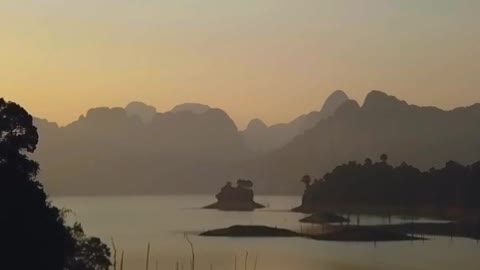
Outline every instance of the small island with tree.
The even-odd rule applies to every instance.
[[[480,217],[478,213],[480,206],[480,200],[478,195],[480,190],[480,161],[469,165],[463,165],[454,161],[447,162],[443,168],[433,168],[427,171],[422,171],[404,162],[397,166],[389,165],[387,154],[382,154],[378,163],[366,158],[363,164],[352,161],[336,167],[322,178],[313,180],[306,174],[301,180],[306,188],[302,198],[302,204],[292,211],[313,214],[300,222],[324,224],[328,233],[313,237],[318,240],[355,241],[371,240],[375,241],[398,240],[418,240],[423,238],[414,235],[431,235],[465,237],[475,239],[480,239]],[[389,225],[360,225],[359,215],[375,215],[388,217]],[[339,216],[329,213],[340,213],[357,216],[356,226],[351,226],[348,218],[344,220]],[[391,216],[408,217],[411,221],[398,224],[390,224],[390,220]],[[419,224],[415,224],[414,220],[420,217],[438,219],[444,222],[423,222]],[[342,223],[334,226],[330,223]],[[346,222],[347,226],[342,225]]]
[[[449,219],[454,218],[463,218],[479,212],[480,206],[480,200],[478,196],[480,189],[480,162],[465,166],[453,161],[447,162],[443,168],[437,169],[433,168],[427,171],[422,171],[404,162],[397,166],[393,166],[388,163],[388,155],[382,154],[379,162],[374,162],[368,157],[363,164],[352,161],[336,167],[321,179],[311,181],[310,176],[306,175],[301,180],[306,186],[301,205],[293,210],[298,212],[311,213],[317,213],[323,211],[358,212],[360,207],[370,211],[382,209],[386,214],[425,216],[426,215]]]
[[[238,179],[236,184],[236,188],[231,182],[227,182],[226,184],[216,196],[217,202],[214,203],[203,208],[206,209],[216,209],[226,211],[252,211],[258,209],[264,208],[266,207],[254,201],[253,182],[249,180]]]
[[[286,229],[279,228],[260,225],[237,225],[226,228],[211,230],[201,233],[200,236],[217,237],[302,237],[303,235],[299,233]]]

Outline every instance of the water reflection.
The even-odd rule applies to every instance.
[[[157,196],[153,197],[70,197],[54,198],[54,204],[75,210],[75,218],[82,221],[87,232],[101,237],[108,242],[113,236],[119,249],[125,250],[125,270],[144,269],[147,242],[152,244],[150,265],[154,266],[157,260],[160,269],[174,269],[177,262],[184,265],[184,269],[188,269],[190,250],[183,236],[183,232],[199,232],[214,228],[226,227],[237,224],[277,226],[295,230],[314,225],[301,224],[297,221],[306,215],[284,211],[298,205],[300,201],[300,197],[276,196],[258,196],[257,200],[261,203],[268,203],[270,208],[253,212],[223,212],[198,208],[211,202],[211,196]],[[480,247],[476,241],[465,239],[453,239],[442,237],[435,237],[430,241],[421,242],[377,243],[376,247],[371,243],[346,243],[324,242],[298,238],[280,238],[276,239],[254,238],[206,238],[191,236],[197,255],[197,269],[210,269],[210,264],[216,269],[233,269],[236,256],[238,269],[244,269],[244,258],[247,250],[249,254],[247,262],[249,269],[253,269],[255,257],[258,258],[257,270],[312,270],[323,269],[327,270],[410,269],[420,270],[424,269],[449,270],[455,268],[465,270],[478,269],[477,257]],[[388,223],[385,217],[361,216],[361,224]],[[392,218],[392,222],[406,222],[399,218]]]

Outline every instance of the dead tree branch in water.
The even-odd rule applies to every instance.
[[[124,251],[122,250],[120,262],[120,270],[123,270],[124,260]]]
[[[149,266],[150,252],[150,244],[149,242],[147,246],[147,250],[146,265],[146,270],[149,270]]]
[[[246,251],[245,260],[244,270],[247,270],[248,258],[248,251]]]
[[[113,270],[117,270],[117,251],[115,243],[113,238],[112,236],[111,240],[113,252]]]
[[[189,244],[191,249],[191,257],[192,255],[191,262],[191,270],[195,270],[195,253],[193,244],[189,238],[188,234],[186,233],[185,232],[184,236],[186,240]]]

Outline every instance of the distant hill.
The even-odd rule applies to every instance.
[[[185,103],[176,106],[170,111],[174,113],[187,111],[190,112],[191,112],[195,114],[201,114],[206,112],[211,108],[207,105],[196,103]]]
[[[95,108],[90,110],[76,121],[64,127],[39,119],[35,119],[41,139],[35,157],[42,164],[41,180],[53,194],[91,195],[96,194],[144,194],[155,193],[208,192],[213,191],[228,178],[237,176],[232,174],[230,168],[234,161],[249,158],[249,153],[244,146],[242,138],[235,124],[225,112],[219,109],[209,108],[203,111],[175,110],[163,113],[155,113],[150,117],[152,111],[147,105],[137,104],[134,111],[131,104],[126,108]]]
[[[337,108],[349,99],[347,95],[341,90],[337,90],[330,95],[325,102],[321,110],[302,115],[288,123],[277,124],[269,127],[262,121],[259,119],[255,119],[250,122],[243,134],[247,146],[250,150],[258,152],[265,153],[278,149],[284,146],[295,137],[302,134],[307,130],[315,126],[320,120],[325,119],[333,115]]]
[[[245,131],[240,132],[230,117],[222,110],[199,104],[180,105],[163,114],[140,102],[123,108],[93,108],[76,121],[64,127],[41,119],[34,119],[40,133],[40,144],[34,157],[41,163],[41,180],[54,195],[138,194],[199,193],[213,193],[226,181],[242,178],[255,180],[257,193],[300,193],[304,190],[299,178],[307,173],[318,178],[338,165],[353,160],[361,162],[367,157],[374,159],[383,153],[388,153],[392,165],[403,160],[423,170],[443,166],[447,160],[455,160],[464,164],[469,164],[480,159],[480,104],[446,111],[433,107],[418,107],[378,91],[372,91],[361,106],[355,101],[347,99],[345,93],[337,92],[325,102],[322,110],[301,116],[291,123],[268,127],[260,120],[253,120]]]
[[[144,123],[150,123],[157,112],[156,108],[154,107],[141,102],[132,102],[127,105],[125,109],[127,113],[128,116],[136,116],[140,118]]]
[[[341,105],[332,117],[320,121],[311,129],[296,137],[284,147],[267,155],[254,163],[259,164],[254,174],[246,177],[259,180],[255,176],[261,177],[266,186],[256,186],[264,190],[289,193],[293,190],[300,191],[301,187],[297,180],[304,174],[309,174],[319,177],[331,170],[337,165],[351,160],[362,161],[367,157],[375,158],[384,153],[388,153],[393,164],[404,161],[422,169],[426,169],[443,166],[447,160],[457,160],[464,164],[470,164],[480,159],[480,104],[445,111],[434,107],[423,107],[412,105],[379,91],[372,91],[366,98],[362,107],[355,101],[350,100]]]

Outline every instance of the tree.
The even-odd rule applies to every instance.
[[[69,230],[75,241],[75,252],[74,256],[67,261],[66,270],[108,270],[111,265],[112,265],[109,258],[111,254],[109,249],[107,245],[103,243],[99,238],[93,237],[87,237],[84,232],[83,229],[79,223],[75,223]]]
[[[311,184],[311,179],[310,175],[304,175],[300,181],[305,184],[306,188],[308,188]]]
[[[17,104],[11,102],[7,102],[2,98],[0,98],[0,164],[24,173],[31,179],[35,177],[38,171],[38,164],[25,156],[27,152],[31,153],[35,151],[38,140],[38,135],[36,127],[33,126],[33,118],[21,107]]]
[[[388,155],[386,154],[382,154],[380,157],[380,159],[382,162],[383,163],[387,163],[388,159]]]
[[[366,158],[364,162],[364,165],[367,166],[371,166],[373,163],[372,159],[368,158]]]
[[[35,150],[38,139],[37,131],[33,124],[33,118],[21,107],[17,104],[0,99],[0,179],[1,183],[0,194],[0,211],[2,215],[0,223],[0,230],[5,234],[0,244],[0,253],[4,258],[1,263],[8,269],[46,269],[59,270],[63,268],[67,257],[73,254],[73,242],[64,224],[60,210],[50,205],[47,201],[47,197],[41,184],[35,180],[39,167],[37,163],[29,159],[26,154]]]
[[[0,144],[2,147],[2,155],[7,153],[16,155],[21,154],[25,151],[32,152],[36,149],[36,145],[38,142],[38,135],[36,127],[33,126],[33,118],[21,107],[17,103],[7,102],[2,98],[0,98]]]
[[[67,267],[67,262],[81,258],[79,244],[72,234],[72,229],[65,225],[64,212],[50,204],[42,185],[35,179],[39,170],[39,165],[34,161],[29,159],[27,154],[35,151],[38,140],[37,130],[33,123],[33,118],[27,111],[17,104],[0,98],[0,229],[1,236],[0,247],[0,265],[5,269],[28,270],[32,269],[45,270],[71,270]],[[82,247],[88,246],[95,247],[98,243],[93,239],[83,243]],[[109,253],[103,249],[99,251],[108,259]],[[100,249],[85,249],[89,251]]]
[[[480,207],[480,200],[478,195],[480,191],[480,162],[467,166],[453,161],[447,162],[444,168],[438,169],[432,169],[424,172],[404,162],[397,166],[385,165],[388,157],[382,154],[382,163],[376,163],[370,166],[367,160],[363,165],[351,162],[337,166],[331,172],[324,174],[324,181],[317,181],[307,187],[302,199],[302,205],[306,211],[314,211],[316,206],[329,204],[350,205],[360,204],[365,205],[397,206],[421,207],[426,205],[446,210],[450,208],[479,211]]]
[[[253,182],[250,180],[239,179],[238,181],[237,179],[237,187],[247,189],[251,189],[253,186]]]

